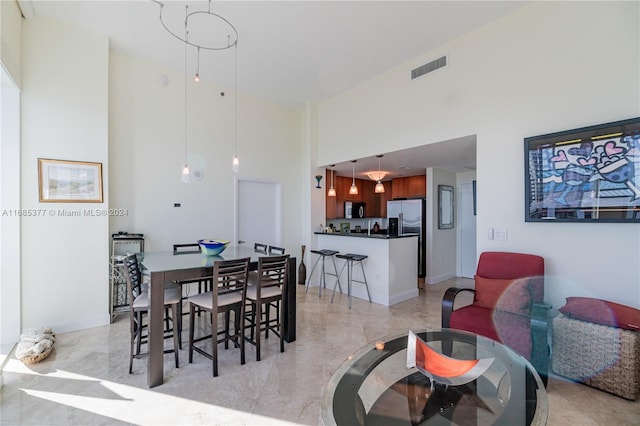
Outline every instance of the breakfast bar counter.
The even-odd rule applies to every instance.
[[[385,234],[347,233],[316,233],[317,239],[317,248],[335,250],[343,254],[351,253],[369,256],[363,262],[372,302],[388,306],[393,305],[418,296],[418,279],[417,275],[418,263],[418,234],[410,234],[390,236]],[[355,283],[352,290],[352,296],[368,301],[365,285]],[[311,286],[318,286],[320,268],[317,267],[313,277],[308,277]],[[346,297],[346,287],[347,275],[346,268],[339,279]],[[362,280],[361,269],[357,266],[354,270],[354,279]],[[335,258],[339,273],[342,269],[344,264],[343,259]],[[335,279],[327,279],[327,290],[333,290]],[[317,259],[312,254],[312,264]],[[326,268],[332,269],[330,262]]]

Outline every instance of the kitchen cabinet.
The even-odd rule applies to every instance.
[[[383,193],[376,194],[377,198],[378,208],[379,217],[383,218],[387,217],[387,201],[392,200],[393,182],[391,181],[383,182],[385,188],[385,192]],[[374,187],[375,190],[375,184]]]
[[[412,176],[392,179],[392,199],[424,197],[426,196],[426,175],[419,175],[417,176]]]
[[[371,181],[364,180],[360,180],[357,184],[359,190],[359,194],[362,194],[363,201],[366,205],[366,209],[365,211],[366,217],[379,217],[378,213],[379,211],[379,198],[375,192],[375,182]]]
[[[352,177],[342,177],[334,175],[334,187],[336,191],[336,196],[332,197],[326,196],[326,218],[331,219],[344,218],[344,201],[363,202],[366,204],[366,217],[385,217],[381,213],[381,207],[383,204],[386,212],[386,198],[382,204],[380,197],[381,194],[375,194],[375,182],[369,180],[359,179],[355,179],[356,186],[358,187],[358,195],[348,194],[353,181]],[[329,170],[326,176],[328,184],[325,193],[326,194],[331,184],[331,176]]]

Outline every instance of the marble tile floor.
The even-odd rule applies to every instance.
[[[388,308],[354,298],[352,310],[348,310],[346,296],[337,296],[334,303],[330,304],[330,291],[318,298],[317,287],[305,294],[303,286],[298,286],[297,309],[297,341],[285,345],[285,353],[279,352],[277,339],[270,337],[262,352],[262,360],[256,363],[254,347],[247,345],[247,363],[241,367],[238,349],[220,350],[219,377],[213,378],[210,361],[194,353],[194,364],[189,364],[186,344],[180,354],[180,369],[173,367],[173,354],[165,355],[165,384],[149,390],[146,385],[146,360],[134,360],[134,374],[128,375],[128,315],[120,315],[112,325],[58,335],[54,352],[43,362],[29,367],[11,357],[4,365],[0,413],[0,425],[254,425],[319,424],[320,402],[323,388],[339,364],[351,353],[382,336],[403,332],[411,328],[438,328],[440,323],[440,301],[445,289],[453,285],[472,286],[472,280],[454,279],[426,288],[419,297]],[[640,401],[631,402],[586,386],[551,376],[548,388],[549,408],[548,425],[640,425]]]

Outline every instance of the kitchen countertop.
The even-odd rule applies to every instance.
[[[411,233],[398,235],[376,234],[372,234],[370,235],[366,233],[344,233],[336,232],[332,233],[318,232],[313,233],[319,235],[335,236],[352,237],[361,238],[384,239],[392,239],[412,237],[419,236],[419,234],[415,233]]]

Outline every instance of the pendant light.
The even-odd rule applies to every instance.
[[[184,162],[182,166],[181,178],[182,182],[186,184],[190,182],[190,172],[187,160],[187,50],[188,38],[187,21],[186,16],[188,16],[188,4],[185,8],[185,32],[184,55],[184,71],[185,75],[184,80],[184,152]]]
[[[375,157],[378,157],[379,161],[378,180],[375,186],[375,188],[374,192],[377,193],[384,193],[385,191],[384,185],[383,185],[381,181],[382,177],[380,169],[380,160],[383,155],[378,155]]]
[[[194,77],[194,81],[197,82],[201,81],[200,80],[199,71],[199,66],[200,50],[200,46],[198,46],[197,49],[197,63],[196,72]]]
[[[237,39],[236,41],[234,51],[234,108],[234,155],[232,163],[232,169],[234,173],[238,173],[240,165],[239,164],[239,158],[237,152],[237,130],[238,112],[237,101],[238,97],[237,92],[238,92],[237,83]]]
[[[352,184],[349,190],[349,194],[352,195],[358,195],[358,189],[355,183],[355,164],[357,160],[352,160],[353,177]]]
[[[334,187],[333,172],[333,167],[335,167],[335,164],[330,166],[331,168],[331,172],[330,170],[331,176],[331,185],[328,191],[327,196],[332,197],[336,197],[336,191]]]

